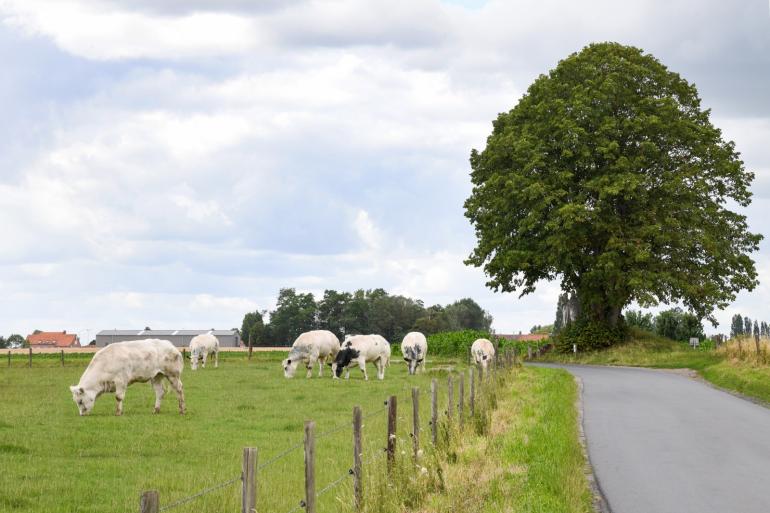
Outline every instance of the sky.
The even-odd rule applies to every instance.
[[[484,271],[463,265],[476,240],[461,206],[471,192],[468,158],[472,148],[483,148],[496,114],[511,109],[535,78],[592,41],[615,41],[640,47],[695,84],[714,122],[737,147],[748,169],[756,173],[753,204],[745,210],[752,231],[770,235],[770,6],[767,0],[510,1],[430,0],[307,1],[303,0],[0,0],[0,114],[0,334],[29,333],[35,329],[76,331],[87,341],[100,329],[198,329],[238,327],[246,311],[272,309],[279,289],[288,286],[320,296],[324,289],[348,290],[380,287],[434,304],[471,296],[494,316],[494,330],[503,334],[553,322],[560,283],[542,283],[532,295],[502,294],[486,289]],[[770,321],[770,243],[766,238],[755,257],[761,285],[716,315],[721,325],[706,332],[727,331],[734,312]]]

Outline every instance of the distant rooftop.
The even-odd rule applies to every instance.
[[[237,333],[236,330],[214,330],[210,329],[204,330],[116,330],[103,330],[96,334],[99,336],[146,336],[149,338],[161,336],[170,336],[179,335],[186,336],[203,334],[207,333],[211,333],[216,336],[221,335],[233,335]]]

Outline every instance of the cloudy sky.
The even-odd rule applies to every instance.
[[[770,235],[770,13],[768,0],[509,1],[367,0],[0,0],[0,54],[4,76],[0,82],[0,333],[66,329],[87,337],[104,328],[227,328],[237,326],[247,310],[270,309],[280,286],[315,292],[379,287],[434,303],[472,296],[494,315],[497,332],[517,331],[552,322],[559,284],[545,284],[524,299],[485,290],[483,272],[461,264],[474,245],[473,232],[463,215],[462,203],[470,192],[468,158],[471,148],[482,148],[496,114],[511,108],[535,77],[590,42],[609,40],[640,46],[696,84],[716,123],[741,151],[747,167],[756,173],[754,204],[746,211],[753,231]],[[765,239],[756,258],[762,285],[716,316],[724,324],[735,311],[770,320],[770,243]]]

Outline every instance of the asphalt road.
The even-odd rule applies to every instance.
[[[656,370],[586,366],[562,366],[583,380],[584,427],[589,455],[599,485],[613,513],[770,513],[770,409],[731,395],[680,374]]]

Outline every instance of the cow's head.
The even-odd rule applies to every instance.
[[[285,378],[292,378],[294,375],[299,363],[298,359],[287,358],[282,361],[282,366],[284,373]]]
[[[87,391],[82,387],[75,385],[69,387],[74,400],[78,407],[80,416],[87,415],[92,410],[97,394]]]
[[[423,361],[424,357],[419,346],[415,346],[411,347],[406,347],[404,350],[404,359],[407,363],[408,367],[408,373],[411,375],[415,374],[417,369],[418,365]]]
[[[359,357],[360,353],[358,350],[352,348],[350,344],[349,344],[338,352],[332,367],[335,374],[338,378],[341,376],[343,369],[349,365],[351,361]]]
[[[197,369],[199,362],[202,358],[202,356],[199,351],[195,350],[192,350],[190,356],[190,362],[191,370],[197,370]]]

